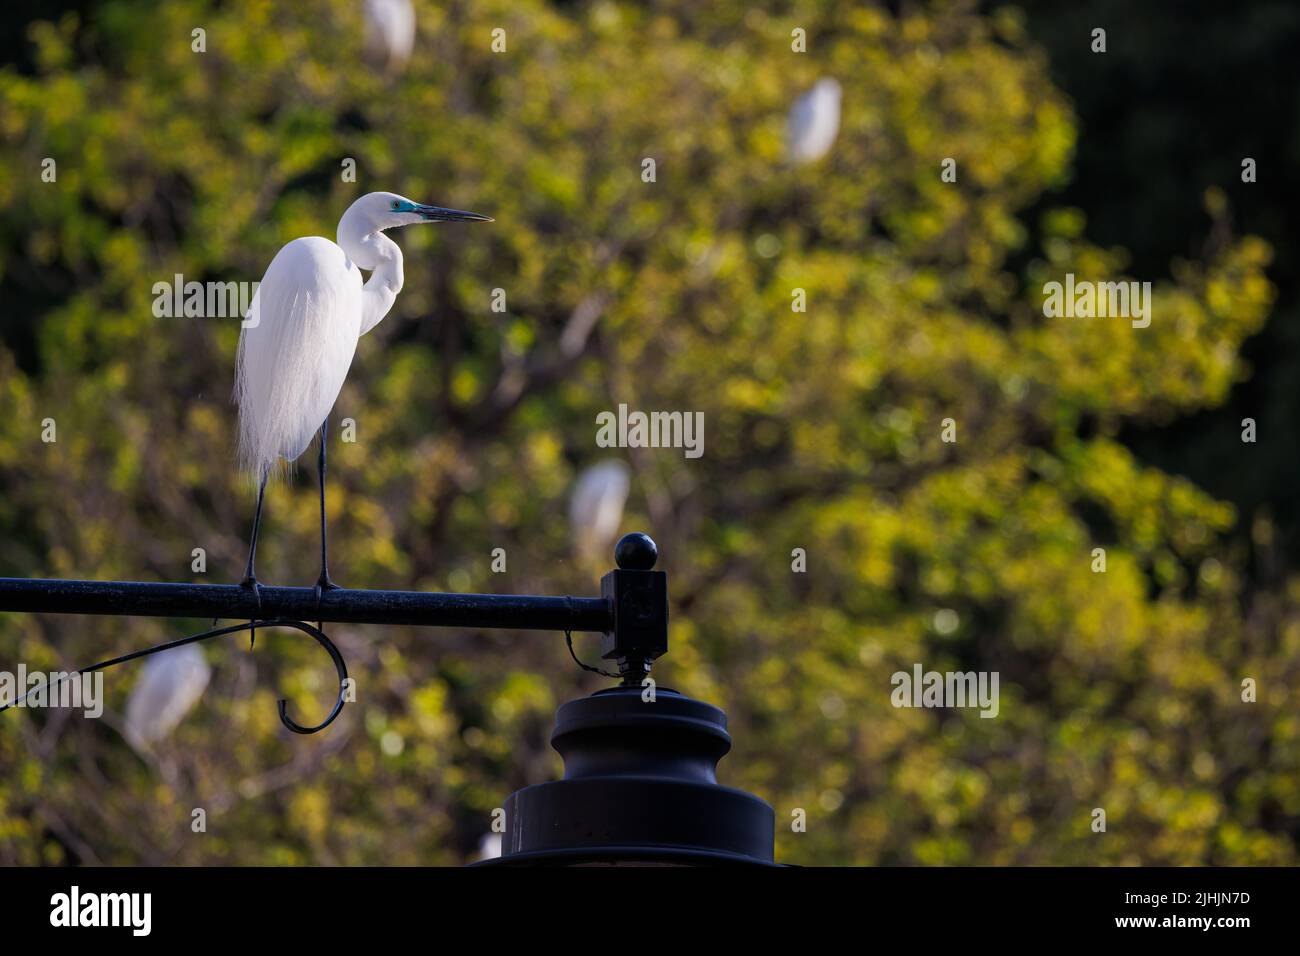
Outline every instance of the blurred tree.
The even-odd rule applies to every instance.
[[[726,707],[739,744],[724,773],[774,803],[781,859],[802,863],[1295,863],[1300,804],[1295,691],[1300,645],[1297,591],[1241,608],[1241,558],[1223,543],[1235,513],[1185,480],[1139,464],[1117,439],[1121,428],[1220,404],[1241,371],[1237,350],[1269,312],[1268,246],[1228,235],[1221,196],[1206,196],[1215,241],[1156,283],[1153,324],[1042,317],[1042,284],[1070,272],[1096,280],[1131,278],[1124,251],[1088,242],[1077,211],[1045,209],[1032,247],[1025,212],[1069,176],[1076,122],[1017,14],[958,3],[890,10],[833,4],[547,2],[417,3],[417,49],[400,78],[364,69],[359,4],[105,0],[88,11],[30,25],[31,59],[0,74],[0,336],[0,574],[236,581],[253,499],[234,474],[230,390],[237,321],[154,318],[153,284],[172,279],[255,280],[287,238],[331,233],[351,198],[375,188],[496,215],[495,227],[403,232],[407,285],[392,315],[362,345],[335,414],[355,420],[357,440],[332,452],[332,571],[344,585],[590,594],[561,516],[577,473],[610,452],[595,446],[595,415],[619,406],[704,412],[705,455],[631,448],[632,491],[623,525],[653,532],[671,576],[674,623],[662,681]],[[118,733],[130,675],[112,674],[105,720],[77,721],[58,711],[5,714],[0,734],[0,862],[449,863],[472,857],[508,791],[558,772],[546,739],[556,703],[593,687],[549,638],[337,627],[333,631],[359,680],[359,701],[322,737],[286,739],[273,711],[281,687],[303,713],[329,696],[330,672],[308,642],[271,633],[252,656],[237,642],[209,649],[214,675],[199,706],[152,759],[136,756]],[[184,622],[0,617],[0,661],[64,667],[185,630]],[[259,563],[267,582],[311,582],[316,498],[306,474],[271,491]],[[1001,715],[892,708],[890,675],[915,664],[1001,673]],[[824,160],[796,169],[782,160],[788,106],[823,75],[844,87],[839,138]],[[1241,678],[1260,680],[1259,703],[1240,702]],[[208,552],[207,575],[190,574],[192,548]],[[1092,808],[1107,809],[1108,833],[1091,833]],[[806,834],[787,827],[795,807],[809,811]],[[57,420],[58,443],[41,443],[42,419]],[[57,159],[58,182],[41,182],[43,158]],[[491,572],[493,548],[506,549],[508,572]],[[191,832],[193,808],[207,810],[207,832]],[[791,51],[794,29],[806,30],[808,54]],[[191,52],[193,29],[206,30],[206,53]]]

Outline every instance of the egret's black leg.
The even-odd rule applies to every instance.
[[[318,466],[321,542],[321,571],[314,588],[318,612],[321,596],[324,591],[332,590],[338,587],[330,578],[328,571],[327,554],[327,528],[325,498],[326,453],[328,422],[328,416],[321,426],[319,434],[319,449]],[[318,620],[318,629],[323,629],[320,622]]]
[[[269,473],[269,468],[263,470],[260,482],[257,504],[250,545],[250,551],[245,578],[241,582],[241,586],[254,592],[257,604],[260,609],[260,585],[256,578],[254,570],[255,557],[263,506],[265,489]],[[250,630],[250,650],[254,647],[256,628]]]

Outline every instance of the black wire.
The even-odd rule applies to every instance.
[[[565,631],[566,643],[572,658],[583,670],[614,679],[620,679],[620,675],[611,673],[602,669],[583,663],[577,656],[573,644],[571,628],[566,627]],[[573,614],[572,597],[566,594],[565,598],[571,625]]]

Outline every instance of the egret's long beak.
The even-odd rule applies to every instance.
[[[416,204],[414,209],[425,221],[452,222],[494,222],[493,218],[488,216],[466,211],[428,205]]]

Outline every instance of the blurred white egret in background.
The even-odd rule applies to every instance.
[[[795,101],[790,111],[787,124],[787,154],[790,161],[799,164],[814,162],[827,154],[835,141],[840,124],[842,88],[834,78],[822,78],[806,93]]]
[[[209,681],[211,672],[201,649],[195,644],[187,644],[149,657],[145,662],[129,696],[126,711],[125,735],[129,743],[139,751],[146,751],[169,735],[198,701]]]
[[[367,56],[375,65],[393,73],[403,70],[412,53],[415,37],[415,12],[410,0],[364,0],[364,15],[366,27],[365,48]]]
[[[298,238],[285,245],[272,260],[255,294],[239,342],[235,395],[239,408],[239,449],[241,465],[260,483],[246,575],[241,584],[259,594],[254,562],[266,482],[281,458],[293,462],[319,431],[319,473],[322,565],[315,593],[335,587],[328,574],[324,490],[325,484],[327,420],[350,367],[359,337],[375,327],[391,309],[404,282],[402,250],[383,233],[387,229],[416,223],[493,221],[485,215],[417,203],[390,192],[372,192],[354,201],[337,224],[337,244],[321,237]],[[363,284],[361,269],[372,273]]]
[[[502,857],[503,834],[492,832],[483,835],[480,841],[477,854],[474,858],[475,862]]]
[[[618,534],[630,488],[630,475],[627,466],[620,460],[609,460],[590,466],[578,478],[570,499],[570,525],[575,549],[582,559],[593,562],[608,560],[608,552]]]

